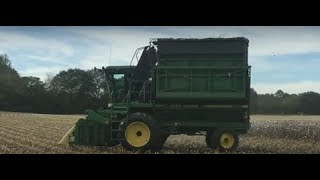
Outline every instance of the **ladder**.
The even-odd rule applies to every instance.
[[[126,107],[115,107],[111,106],[110,123],[110,133],[111,141],[124,141],[125,139],[125,129],[120,129],[120,125],[122,121],[122,119],[117,119],[116,117],[116,113],[113,112],[117,110],[122,110],[126,111],[129,109]],[[124,124],[124,127],[126,127],[126,124]]]

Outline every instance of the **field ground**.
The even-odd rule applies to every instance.
[[[85,116],[79,115],[51,115],[7,112],[0,112],[0,154],[53,154],[103,153],[107,154],[132,153],[139,153],[126,151],[120,146],[110,148],[104,147],[73,147],[67,148],[56,144],[60,139],[73,125],[78,119]],[[239,147],[236,153],[255,153],[259,154],[270,153],[320,153],[320,116],[290,116],[256,115],[252,115],[251,120],[252,126],[248,134],[240,136],[240,142]],[[168,154],[183,153],[195,153],[200,154],[219,153],[210,149],[206,145],[204,136],[173,135],[169,137],[163,149],[160,153]]]

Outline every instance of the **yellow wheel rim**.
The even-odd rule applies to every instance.
[[[149,127],[144,123],[142,122],[133,122],[127,126],[125,134],[126,138],[126,140],[131,146],[136,147],[142,147],[148,143],[150,139],[150,135],[151,135]]]
[[[222,147],[226,149],[230,148],[234,145],[235,141],[235,139],[232,133],[228,132],[226,132],[222,134],[220,138],[220,143]]]

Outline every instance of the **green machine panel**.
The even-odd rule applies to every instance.
[[[217,100],[221,101],[235,99],[239,100],[243,99],[244,101],[249,98],[247,93],[250,82],[250,66],[248,66],[248,41],[244,38],[210,38],[208,39],[179,39],[175,40],[169,39],[162,39],[157,42],[158,52],[158,65],[154,68],[156,101],[179,102],[188,102],[195,101],[200,103],[204,101],[208,102]]]

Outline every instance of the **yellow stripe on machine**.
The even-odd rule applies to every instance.
[[[58,143],[60,145],[64,145],[68,147],[70,146],[70,142],[73,142],[74,141],[74,137],[72,133],[73,133],[76,127],[76,125],[74,125],[63,137]]]

